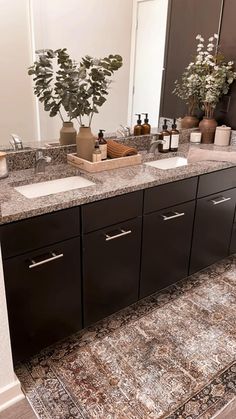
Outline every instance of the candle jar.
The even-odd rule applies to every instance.
[[[6,157],[7,154],[4,152],[0,152],[0,179],[4,178],[8,176],[8,169]]]

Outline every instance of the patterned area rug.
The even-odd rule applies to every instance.
[[[41,419],[69,419],[76,418],[91,419],[145,419],[152,418],[185,419],[210,419],[236,396],[236,330],[235,326],[236,312],[236,256],[227,259],[178,283],[159,293],[147,298],[132,306],[46,350],[23,365],[18,365],[16,372],[21,382],[28,399]]]

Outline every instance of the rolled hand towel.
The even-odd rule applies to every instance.
[[[113,140],[107,140],[107,154],[109,158],[118,158],[122,157],[135,155],[137,154],[137,150],[135,148],[126,146],[117,142]]]
[[[219,151],[211,150],[196,148],[190,148],[189,152],[187,157],[188,163],[191,163],[203,161],[222,161],[236,163],[236,152],[230,151]]]

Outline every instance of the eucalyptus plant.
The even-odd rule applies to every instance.
[[[47,110],[52,118],[58,114],[64,122],[63,113],[65,112],[69,121],[77,119],[80,125],[83,125],[83,117],[88,116],[90,125],[94,114],[98,112],[98,108],[105,103],[111,81],[110,79],[114,72],[118,70],[122,65],[122,57],[119,55],[110,55],[101,59],[98,59],[87,56],[83,57],[80,63],[78,64],[70,58],[66,48],[62,49],[58,49],[54,51],[50,49],[36,51],[37,59],[34,63],[28,70],[28,74],[33,76],[34,86],[34,93],[43,104],[45,112]]]

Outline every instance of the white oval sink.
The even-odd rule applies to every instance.
[[[36,198],[49,195],[51,194],[55,194],[60,192],[64,192],[76,189],[84,188],[90,186],[94,186],[94,183],[80,176],[73,176],[59,179],[36,183],[15,187],[14,189],[20,193],[24,196],[30,199],[32,198]]]
[[[187,165],[188,163],[186,158],[180,157],[172,157],[170,158],[162,159],[145,163],[146,165],[160,169],[165,170],[171,169]]]

